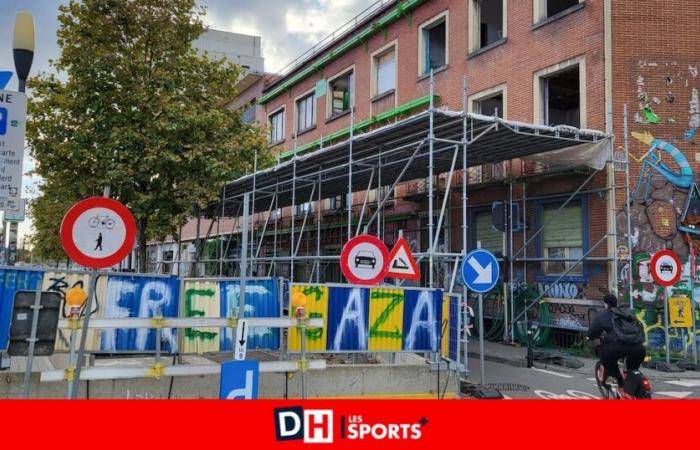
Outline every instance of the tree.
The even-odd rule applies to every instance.
[[[255,150],[263,162],[269,159],[265,137],[260,129],[241,122],[241,112],[232,112],[224,106],[235,97],[235,85],[243,71],[240,67],[221,61],[212,61],[192,48],[192,43],[204,30],[202,19],[206,10],[196,6],[194,0],[72,0],[60,8],[58,40],[62,55],[52,64],[61,76],[43,74],[27,84],[32,92],[27,140],[34,157],[39,161],[37,172],[45,181],[41,198],[35,201],[33,215],[37,229],[34,244],[52,254],[60,223],[51,204],[62,214],[70,203],[91,194],[100,195],[104,186],[111,187],[111,195],[129,207],[137,220],[140,270],[145,270],[146,241],[171,235],[199,208],[204,208],[219,198],[223,183],[251,171]]]

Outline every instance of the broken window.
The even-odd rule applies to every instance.
[[[329,82],[330,102],[329,117],[333,117],[350,111],[353,95],[354,72],[350,71],[336,78]]]
[[[568,275],[581,275],[583,271],[583,264],[576,265],[578,259],[583,257],[583,223],[581,202],[575,202],[559,210],[560,204],[546,205],[541,211],[540,223],[545,227],[542,231],[542,245],[544,258],[549,260],[545,261],[544,268],[545,274],[550,275],[564,274],[569,269]]]
[[[546,17],[550,17],[555,15],[579,4],[579,0],[544,0],[546,7]]]
[[[375,80],[375,91],[374,95],[377,96],[395,89],[396,85],[396,69],[395,48],[393,47],[373,58]]]
[[[284,139],[284,110],[281,110],[275,113],[274,113],[269,116],[270,136],[270,142],[274,144],[280,142]]]
[[[422,48],[423,50],[422,60],[423,62],[422,66],[423,74],[427,74],[432,70],[446,66],[447,62],[447,31],[446,16],[443,16],[426,25],[421,28],[421,35],[423,42]]]
[[[475,113],[482,114],[488,116],[494,116],[502,118],[503,116],[503,93],[499,93],[492,96],[487,97],[478,99],[473,102],[473,110]]]
[[[477,33],[478,41],[472,45],[472,50],[482,48],[505,38],[504,28],[504,0],[471,0],[474,2],[473,7],[473,14],[472,25]]]
[[[307,130],[315,125],[315,92],[297,100],[297,133]]]
[[[581,98],[579,78],[579,65],[573,67],[541,78],[543,118],[544,124],[551,125],[567,125],[579,128],[581,125]]]

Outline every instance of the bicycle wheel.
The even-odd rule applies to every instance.
[[[595,374],[596,384],[601,394],[602,398],[607,400],[611,398],[611,390],[609,385],[605,382],[604,375],[604,369],[602,363],[598,360],[595,365]]]

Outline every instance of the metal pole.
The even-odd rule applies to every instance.
[[[377,205],[379,206],[380,197],[384,195],[382,181],[382,159],[380,156],[378,159],[378,172],[377,193],[376,197]],[[377,221],[377,238],[382,240],[382,217],[381,211],[380,211],[379,207],[377,209],[379,213]]]
[[[75,370],[72,382],[72,386],[71,399],[75,399],[79,388],[80,374],[83,362],[87,338],[90,314],[92,309],[93,299],[96,291],[97,275],[97,271],[93,270],[90,273],[88,286],[86,307],[84,311],[84,318],[81,332],[81,336]]]
[[[245,305],[245,288],[247,273],[247,262],[248,228],[248,220],[250,196],[250,192],[245,192],[243,198],[243,209],[242,236],[240,272],[239,299],[238,312],[237,316],[240,320],[244,317]],[[235,340],[236,332],[232,329],[231,351],[235,356]]]
[[[668,286],[670,287],[666,287],[666,293],[664,301],[664,319],[665,341],[665,354],[666,364],[670,366],[670,344],[669,327],[668,306],[669,300],[672,294],[672,287]]]
[[[69,370],[75,371],[75,340],[77,336],[76,329],[72,328],[70,333],[69,354],[69,362],[68,364]],[[72,399],[73,385],[69,380],[67,388],[67,399]],[[71,318],[71,320],[79,321],[79,317],[74,317],[76,318]]]
[[[480,366],[480,384],[483,385],[485,384],[485,372],[484,347],[484,343],[483,306],[483,294],[478,294],[478,305],[479,311],[478,316],[479,324],[479,346],[480,350],[479,354]],[[480,249],[481,247],[481,241],[477,241],[477,248]]]
[[[696,310],[694,290],[694,277],[695,275],[692,270],[689,270],[690,274],[689,280],[690,288],[691,309],[692,325],[691,331],[692,333],[692,346],[693,360],[695,364],[697,364],[698,358],[697,350],[696,331]],[[689,244],[691,248],[689,254],[689,258],[696,259],[695,253],[692,248],[693,243],[692,242]],[[689,269],[692,269],[695,265],[695,261],[689,262]],[[631,299],[631,292],[630,297]]]
[[[628,250],[627,254],[628,276],[628,283],[630,307],[631,309],[633,307],[632,294],[631,294],[633,282],[633,270],[632,266],[633,262],[632,253],[631,211],[630,210],[630,193],[629,164],[630,164],[628,142],[628,112],[627,103],[624,106],[624,138],[625,160],[626,192],[626,198],[625,207],[627,222],[627,236]]]
[[[510,316],[512,320],[515,315],[514,306],[514,281],[513,277],[514,267],[512,254],[513,250],[513,207],[512,209],[513,201],[513,185],[511,180],[508,185],[510,190],[509,195],[508,215],[509,219],[508,225],[509,233],[509,244],[508,248],[509,260],[509,270],[510,292]],[[510,329],[510,342],[514,342],[514,322],[511,320]],[[509,168],[512,176],[512,166],[509,162]]]
[[[318,189],[318,206],[316,211],[317,229],[317,238],[316,253],[318,258],[316,261],[316,283],[320,283],[320,279],[321,261],[320,257],[321,255],[321,232],[322,210],[322,203],[321,180],[321,176],[319,172]]]
[[[250,248],[251,270],[256,269],[255,258],[255,241],[254,237],[255,229],[255,224],[254,219],[255,211],[256,189],[257,164],[258,154],[256,147],[254,154],[253,178],[252,183],[252,191],[251,214],[251,219],[253,222],[253,226],[250,227]]]
[[[428,251],[429,253],[429,287],[434,288],[434,276],[433,272],[434,256],[433,241],[434,235],[433,212],[434,188],[433,184],[434,170],[434,122],[434,103],[433,99],[434,91],[434,73],[431,68],[430,77],[430,88],[429,119],[429,179],[428,210],[429,245]]]
[[[40,310],[42,309],[41,302],[41,293],[43,281],[43,273],[40,273],[40,277],[37,281],[33,305],[32,306],[32,321],[31,332],[29,341],[28,356],[25,370],[23,386],[23,398],[29,398],[30,391],[31,371],[32,371],[34,354],[39,317]]]
[[[291,221],[291,236],[289,252],[290,254],[290,281],[293,282],[294,280],[294,270],[295,236],[295,227],[296,205],[296,155],[294,155],[293,164],[292,194]]]
[[[351,99],[350,118],[350,132],[348,148],[349,148],[348,179],[348,189],[347,210],[348,214],[347,223],[347,240],[349,241],[352,237],[352,202],[353,204],[352,194],[353,156],[354,126],[354,103]]]
[[[467,114],[468,108],[467,101],[467,81],[466,76],[463,79],[462,95],[463,107],[463,116],[462,145],[463,149],[462,156],[462,169],[463,173],[462,184],[462,257],[466,256],[468,249],[467,201],[468,173],[468,151],[467,128],[468,121]],[[461,302],[463,306],[457,309],[461,314],[461,324],[464,328],[463,356],[464,366],[464,375],[468,376],[468,290],[465,284],[462,290],[462,297]],[[459,368],[460,353],[458,347],[457,356],[457,364]],[[460,341],[462,331],[460,327],[458,334],[458,341]],[[459,381],[458,379],[457,392],[459,392]]]

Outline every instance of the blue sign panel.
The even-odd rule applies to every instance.
[[[246,280],[244,317],[280,317],[280,305],[278,280],[274,278]],[[240,303],[240,281],[236,280],[220,281],[221,302],[220,307],[220,317],[237,316]],[[247,349],[266,349],[277,350],[280,345],[280,332],[279,328],[255,327],[249,330]],[[220,335],[220,351],[232,350],[232,343],[233,329],[224,327]]]
[[[496,258],[491,252],[481,249],[477,249],[467,254],[463,261],[462,268],[462,274],[463,280],[468,289],[476,293],[485,293],[491,290],[496,284],[498,280],[500,271],[498,262]]]
[[[252,360],[245,360],[243,361],[229,361],[221,364],[220,387],[220,399],[258,399],[259,362]]]

